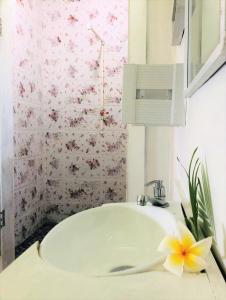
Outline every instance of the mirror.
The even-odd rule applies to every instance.
[[[190,83],[195,77],[207,60],[219,42],[220,40],[220,0],[211,0],[199,1],[191,0],[191,8],[189,11],[189,15],[191,22],[189,22],[189,51],[188,74],[188,82]]]
[[[185,24],[187,32],[187,85],[186,96],[190,96],[209,79],[220,66],[225,62],[226,54],[224,42],[225,32],[225,0],[188,0],[186,5],[187,13],[186,24]]]

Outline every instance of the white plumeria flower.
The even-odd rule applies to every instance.
[[[178,222],[179,238],[172,236],[167,236],[163,239],[158,248],[158,251],[164,251],[168,253],[164,265],[163,265],[165,269],[174,274],[180,276],[184,271],[193,272],[199,272],[206,268],[206,263],[205,259],[209,252],[212,242],[212,237],[209,237],[197,242],[192,234],[184,224]]]

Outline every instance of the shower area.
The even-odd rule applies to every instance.
[[[104,203],[126,201],[126,158],[127,136],[126,126],[121,122],[122,76],[123,64],[127,62],[128,16],[128,5],[127,0],[24,0],[12,0],[14,9],[12,20],[12,54],[13,142],[13,167],[14,171],[13,186],[13,199],[15,218],[15,243],[17,247],[44,225],[50,223],[54,224],[73,214],[89,208],[99,206]]]

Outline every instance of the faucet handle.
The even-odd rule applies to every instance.
[[[145,196],[146,195],[138,195],[137,198],[137,205],[144,206],[145,206],[146,201]]]

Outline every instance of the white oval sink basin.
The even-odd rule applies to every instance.
[[[176,225],[174,217],[165,209],[153,207],[141,207],[129,204],[109,204],[96,208],[90,209],[72,216],[66,219],[53,228],[46,236],[41,243],[40,248],[40,255],[43,260],[47,261],[56,267],[67,271],[89,275],[100,276],[124,275],[144,271],[161,260],[162,258],[157,249],[160,242],[167,233],[173,233],[176,229]]]

